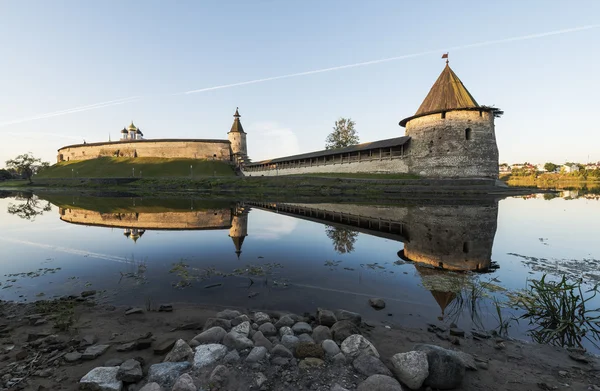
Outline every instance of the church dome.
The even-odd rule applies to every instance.
[[[138,128],[134,125],[133,120],[130,125],[129,125],[127,129],[130,131],[136,131],[137,129]]]
[[[124,127],[121,131],[122,134],[126,134],[127,133],[127,129],[125,128]]]

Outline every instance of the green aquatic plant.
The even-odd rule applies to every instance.
[[[527,289],[514,296],[514,304],[524,309],[525,313],[520,318],[529,320],[529,324],[533,326],[529,331],[533,339],[537,342],[566,347],[583,347],[583,340],[587,340],[595,346],[600,347],[596,342],[600,340],[600,308],[589,308],[588,306],[598,293],[598,284],[586,291],[582,286],[582,281],[570,282],[564,275],[560,281],[547,280],[545,273],[540,280],[529,280]]]

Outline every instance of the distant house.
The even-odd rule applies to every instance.
[[[537,164],[536,169],[539,172],[545,172],[547,171],[544,166],[546,165],[544,164]]]
[[[579,170],[579,166],[580,165],[572,163],[574,164],[566,164],[562,166],[562,170],[566,173],[571,173],[580,171]]]
[[[598,169],[600,169],[600,163],[589,163],[584,166],[584,168],[585,170],[590,171]]]
[[[499,172],[502,173],[509,173],[513,170],[511,168],[508,164],[504,163],[500,165],[499,166]]]

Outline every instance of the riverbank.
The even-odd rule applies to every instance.
[[[427,196],[505,196],[530,194],[537,191],[531,188],[516,188],[499,185],[498,181],[482,179],[377,179],[286,176],[287,177],[207,177],[198,179],[180,178],[53,178],[36,178],[31,185],[4,186],[0,182],[0,189],[12,189],[53,192],[119,192],[142,196],[162,194],[173,195],[235,198],[241,200],[261,200],[278,201],[292,199],[303,200],[327,199],[337,201],[381,201],[415,197],[420,198]]]
[[[533,187],[541,189],[571,190],[578,189],[582,189],[600,192],[600,178],[590,177],[581,177],[568,174],[542,174],[538,175],[520,176],[505,175],[501,175],[500,180],[504,181],[508,186],[515,187]]]
[[[524,390],[594,390],[599,381],[600,365],[595,357],[548,346],[503,339],[481,331],[449,329],[439,324],[417,329],[402,327],[402,319],[381,323],[372,322],[368,313],[356,314],[340,311],[323,311],[301,316],[278,311],[256,312],[242,309],[238,312],[181,303],[167,304],[147,303],[139,308],[115,307],[93,298],[101,292],[88,291],[77,297],[26,304],[0,302],[2,346],[0,356],[0,376],[2,389],[76,389],[81,379],[98,367],[113,376],[120,371],[126,375],[128,386],[114,389],[138,390],[147,382],[158,381],[165,391],[180,377],[205,389],[236,390],[260,389],[269,390],[309,389],[316,390],[392,390],[396,388],[373,388],[373,381],[387,381],[392,385],[398,377],[409,384],[415,376],[403,377],[403,367],[427,384],[446,380],[448,388],[463,389]],[[426,350],[425,362],[410,360],[403,353]],[[416,344],[431,344],[448,350],[433,352]],[[351,338],[362,341],[358,346],[345,341],[353,335],[363,335]],[[436,357],[444,359],[443,364],[431,362]],[[422,370],[424,365],[428,367],[427,375]],[[304,341],[302,352],[298,347]]]

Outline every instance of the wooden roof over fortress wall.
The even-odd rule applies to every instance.
[[[265,164],[307,159],[343,154],[382,148],[388,148],[397,147],[405,144],[410,138],[409,136],[404,136],[400,137],[359,144],[343,148],[324,150],[278,158],[260,161],[247,164],[248,168],[256,165]]]

